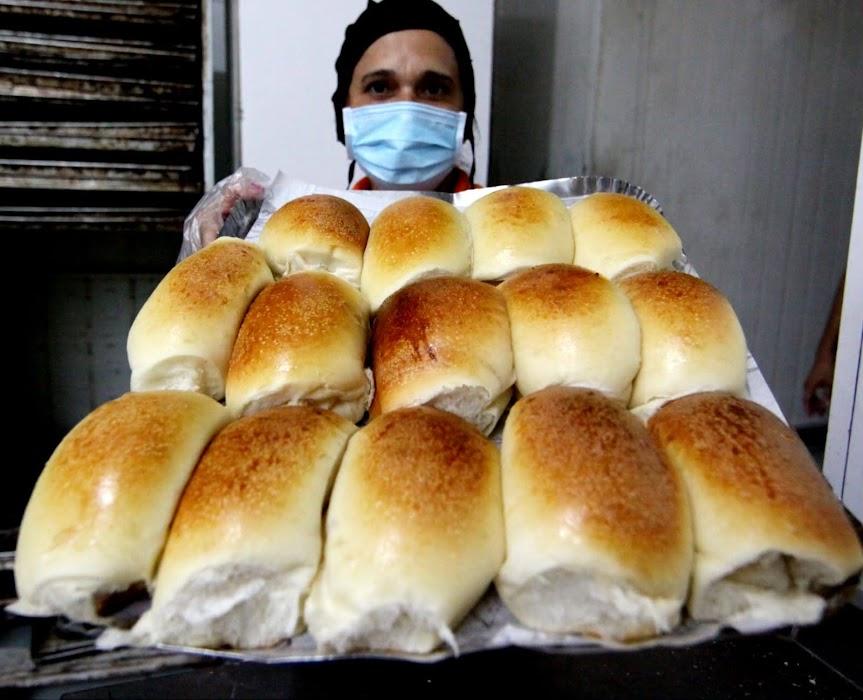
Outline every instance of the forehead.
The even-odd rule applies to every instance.
[[[375,41],[364,53],[354,69],[354,78],[376,71],[385,70],[401,73],[418,73],[433,71],[458,79],[458,64],[453,50],[443,38],[433,31],[420,29],[410,29],[386,34]]]

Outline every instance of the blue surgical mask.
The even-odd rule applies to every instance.
[[[466,114],[410,101],[385,103],[355,108],[343,108],[343,117],[348,157],[356,161],[379,189],[400,189],[433,190],[452,170],[463,141],[466,118]]]

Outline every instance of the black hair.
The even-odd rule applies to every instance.
[[[465,126],[465,138],[474,150],[473,124],[476,99],[474,73],[469,50],[458,21],[432,0],[381,0],[377,2],[371,0],[355,22],[347,27],[343,44],[335,65],[337,76],[337,87],[332,97],[335,113],[337,139],[345,144],[345,138],[342,110],[346,105],[350,85],[355,67],[369,46],[383,36],[393,32],[412,29],[423,29],[433,31],[443,38],[452,48],[457,62],[464,103],[464,110],[467,115]],[[471,180],[475,169],[475,163],[471,168]]]

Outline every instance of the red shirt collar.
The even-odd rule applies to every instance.
[[[467,174],[460,169],[456,168],[450,176],[448,176],[438,189],[438,191],[447,192],[460,192],[480,187],[471,182]],[[372,190],[372,183],[368,177],[363,177],[355,183],[350,189],[355,190]]]

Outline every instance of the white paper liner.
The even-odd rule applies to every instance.
[[[564,635],[535,632],[520,625],[504,605],[494,590],[490,589],[484,597],[472,610],[458,628],[455,635],[460,655],[512,646],[542,650],[558,653],[583,653],[607,650],[632,651],[657,647],[681,647],[705,642],[717,637],[722,628],[714,623],[696,623],[690,620],[686,621],[672,632],[660,637],[632,643],[622,643],[571,635]],[[346,654],[323,654],[318,652],[314,641],[309,634],[304,634],[273,648],[256,650],[214,650],[175,645],[158,644],[157,649],[221,658],[271,663],[307,662],[351,658],[386,659],[430,663],[453,657],[453,653],[445,647],[428,654],[411,654],[381,651],[353,652]]]

